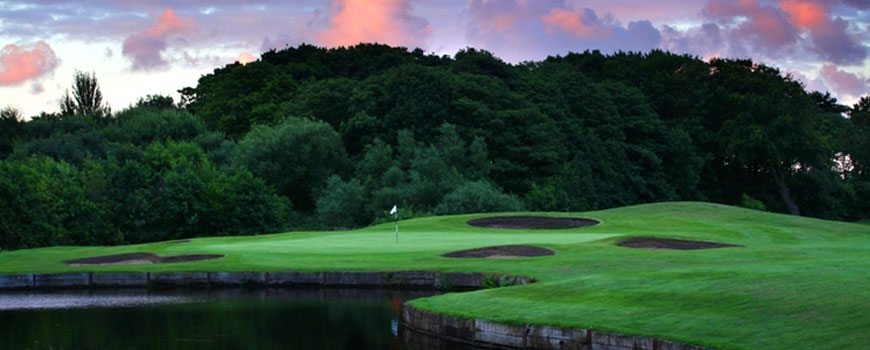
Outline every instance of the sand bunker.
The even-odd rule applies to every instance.
[[[618,246],[632,248],[656,250],[688,250],[709,249],[733,247],[745,247],[740,245],[712,242],[673,239],[657,238],[631,238],[622,241],[617,244]]]
[[[503,216],[501,217],[491,217],[469,220],[467,223],[472,226],[489,228],[512,229],[565,229],[591,226],[599,224],[599,221],[591,219],[581,218],[551,217],[527,216]]]
[[[93,257],[70,260],[64,262],[71,266],[84,266],[107,265],[126,265],[141,264],[164,263],[172,263],[194,261],[222,258],[225,255],[215,254],[181,255],[175,256],[161,257],[152,253],[127,253],[125,254],[119,254]]]
[[[516,245],[507,245],[503,246],[493,246],[466,250],[456,251],[444,254],[441,256],[455,258],[510,258],[531,257],[555,255],[555,252],[549,249],[534,246]]]

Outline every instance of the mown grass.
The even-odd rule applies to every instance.
[[[468,227],[464,222],[479,215],[422,218],[400,222],[400,242],[396,244],[392,223],[346,232],[305,232],[243,237],[199,238],[187,243],[160,243],[115,247],[57,247],[0,253],[0,274],[79,271],[259,271],[282,270],[317,271],[388,271],[405,270],[468,271],[518,274],[536,278],[537,284],[450,294],[412,301],[413,306],[457,316],[484,318],[507,323],[533,323],[590,328],[628,334],[653,336],[723,349],[861,349],[870,342],[870,226],[788,216],[705,203],[678,202],[635,206],[573,215],[600,219],[600,226],[566,230],[498,230]],[[129,266],[67,267],[62,260],[125,252],[152,252],[161,255],[211,253],[226,254],[226,258],[198,262]],[[535,244],[556,250],[555,256],[514,259],[452,259],[439,256],[449,251],[502,244]],[[621,238],[657,236],[740,244],[746,247],[690,251],[640,250],[614,246]]]

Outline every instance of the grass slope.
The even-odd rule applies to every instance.
[[[0,253],[0,274],[82,271],[256,271],[283,270],[318,271],[358,271],[417,270],[498,272],[537,277],[536,284],[445,295],[412,301],[416,307],[458,316],[484,318],[507,323],[534,323],[591,328],[629,334],[653,336],[723,349],[858,349],[870,343],[870,226],[766,213],[713,204],[680,202],[644,205],[578,214],[603,221],[596,227],[551,231],[482,229],[467,226],[464,222],[479,215],[422,218],[400,222],[400,243],[396,245],[392,223],[349,232],[307,232],[241,237],[200,238],[187,243],[158,243],[117,247],[56,247]],[[226,253],[224,259],[184,263],[131,266],[67,267],[62,260],[128,252],[152,252],[160,255]],[[639,250],[614,246],[620,239],[641,236],[654,236],[724,242],[746,245],[740,248],[689,251]],[[450,259],[439,256],[449,251],[502,244],[535,244],[556,250],[555,256],[515,259]]]

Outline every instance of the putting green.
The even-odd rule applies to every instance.
[[[538,280],[536,284],[445,295],[413,301],[415,307],[458,316],[483,318],[506,323],[534,323],[595,329],[634,335],[652,336],[722,349],[862,349],[870,342],[870,226],[780,215],[706,203],[682,202],[643,205],[586,213],[509,213],[513,215],[540,215],[586,217],[602,221],[597,226],[560,230],[526,230],[474,228],[465,221],[490,215],[472,215],[422,218],[400,222],[400,237],[397,245],[392,223],[347,232],[308,232],[242,237],[199,238],[186,243],[167,242],[117,247],[56,247],[0,253],[0,274],[84,271],[381,271],[414,270],[490,272],[530,276]],[[63,260],[129,252],[149,252],[164,256],[187,254],[226,254],[222,259],[170,264],[70,267]],[[450,251],[497,245],[537,245],[556,251],[554,256],[510,259],[452,259],[439,256]],[[738,244],[746,247],[686,251],[630,249],[614,245],[627,237],[662,237]]]

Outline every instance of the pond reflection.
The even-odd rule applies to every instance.
[[[400,325],[399,318],[403,301],[433,295],[433,292],[353,289],[256,289],[154,290],[130,289],[126,290],[102,290],[11,292],[0,293],[0,349],[408,349],[459,348],[453,345],[437,343],[419,338],[424,336],[404,331]]]

